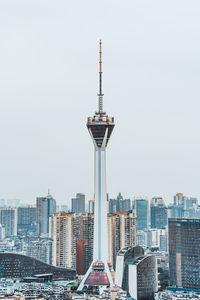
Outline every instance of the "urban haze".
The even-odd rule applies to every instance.
[[[0,37],[1,41],[0,54],[0,137],[1,143],[0,166],[1,198],[18,198],[25,203],[35,203],[36,196],[46,196],[48,188],[58,203],[67,203],[70,207],[71,199],[78,192],[85,193],[87,199],[93,197],[93,146],[85,125],[88,114],[92,116],[97,106],[98,80],[98,39],[103,38],[103,80],[104,106],[107,113],[115,116],[116,126],[107,150],[107,178],[109,195],[115,198],[119,191],[127,198],[138,196],[162,196],[167,203],[172,202],[173,195],[180,191],[189,196],[200,197],[199,184],[199,174],[200,164],[199,155],[200,147],[199,130],[200,90],[199,86],[200,74],[200,42],[199,38],[200,26],[200,1],[113,1],[66,1],[38,0],[22,1],[0,0]]]

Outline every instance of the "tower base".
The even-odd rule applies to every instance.
[[[81,282],[78,288],[78,291],[82,291],[87,292],[87,290],[90,291],[97,292],[101,293],[105,288],[109,287],[113,287],[113,280],[110,269],[108,263],[105,263],[101,261],[94,261],[90,266],[84,277]]]

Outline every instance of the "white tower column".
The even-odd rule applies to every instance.
[[[98,96],[99,102],[98,110],[93,117],[88,117],[87,126],[94,145],[94,195],[95,200],[94,223],[94,236],[93,257],[93,261],[78,288],[79,291],[86,287],[99,287],[100,291],[102,287],[113,286],[113,282],[108,261],[108,224],[107,215],[108,213],[106,181],[106,148],[113,129],[115,125],[113,117],[109,117],[103,110],[102,76],[102,61],[101,42],[100,40],[99,63],[100,67],[99,72],[99,92]]]

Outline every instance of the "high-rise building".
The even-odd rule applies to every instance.
[[[55,213],[56,213],[56,200],[49,194],[48,193],[47,197],[37,197],[36,201],[37,215],[37,219],[38,233],[39,235],[48,236],[49,230],[49,217]]]
[[[184,205],[184,209],[187,210],[194,208],[196,208],[198,205],[198,199],[193,197],[185,197]]]
[[[148,200],[141,198],[136,198],[134,201],[135,212],[137,217],[137,228],[138,230],[142,230],[147,229],[149,224],[149,213]]]
[[[147,232],[147,247],[150,248],[158,248],[160,249],[161,244],[161,240],[163,240],[164,243],[164,239],[163,237],[167,238],[167,230],[165,229],[149,229],[145,232]],[[164,246],[163,244],[162,246]],[[164,249],[163,251],[165,251]],[[161,238],[162,236],[162,239]]]
[[[43,262],[48,264],[52,264],[52,240],[48,239],[40,239],[36,241],[29,241],[29,242],[27,246],[27,250],[26,252],[27,256],[29,256],[37,259],[42,261]]]
[[[82,290],[84,287],[93,287],[91,288],[106,286],[113,286],[113,281],[108,263],[108,237],[107,214],[107,202],[106,179],[106,151],[107,145],[114,127],[114,118],[110,118],[103,109],[102,75],[102,53],[101,48],[102,44],[100,40],[99,63],[100,67],[99,74],[99,79],[98,110],[93,117],[88,117],[87,126],[94,145],[95,155],[94,179],[95,183],[95,206],[94,229],[93,261],[79,286],[78,290]]]
[[[93,250],[94,228],[94,215],[89,213],[76,215],[75,213],[67,213],[63,212],[50,217],[50,231],[49,236],[53,241],[52,253],[53,259],[53,264],[59,266],[64,266],[76,268],[78,274],[84,274],[93,260]],[[136,244],[136,233],[137,219],[132,212],[118,212],[117,214],[108,214],[108,251],[109,253],[108,258],[115,269],[116,254],[122,247],[133,246]]]
[[[83,240],[78,240],[76,243],[76,270],[78,275],[84,275],[86,272],[89,266],[88,246],[88,242]]]
[[[157,248],[163,251],[167,252],[168,242],[168,233],[167,229],[160,229],[152,228],[150,229],[149,229],[137,231],[137,245],[141,246],[144,248]]]
[[[18,207],[18,234],[23,233],[36,232],[37,227],[36,220],[37,222],[36,213],[36,207],[32,206],[28,206],[26,207]]]
[[[137,246],[132,248],[128,247],[120,250],[117,255],[116,271],[115,276],[115,284],[128,292],[129,296],[136,300],[154,300],[154,294],[157,290],[157,264],[156,257],[152,255],[144,255],[144,251],[142,247]]]
[[[148,230],[137,230],[136,239],[136,244],[143,247],[144,248],[148,247],[147,246],[147,241],[148,239],[147,234]]]
[[[129,199],[123,199],[123,197],[120,192],[117,197],[117,199],[110,199],[109,202],[109,213],[114,213],[120,211],[127,211],[131,210],[131,200]]]
[[[85,213],[85,195],[81,193],[77,193],[76,196],[76,198],[72,198],[72,200],[71,211],[77,214],[82,213],[82,214]]]
[[[173,286],[181,287],[189,289],[195,289],[200,290],[200,268],[199,264],[200,260],[200,219],[172,218],[168,218],[168,226],[169,234],[168,238],[169,250],[169,262],[170,284]]]
[[[49,237],[53,239],[52,250],[52,264],[55,266],[66,267],[76,269],[76,249],[77,231],[79,230],[79,226],[76,226],[76,215],[73,213],[66,213],[64,212],[57,215],[50,216],[49,226],[50,224]]]
[[[174,197],[174,203],[173,204],[177,206],[179,205],[183,205],[184,207],[184,201],[185,195],[184,197],[183,193],[177,193]]]
[[[137,220],[137,219],[131,211],[129,212],[121,211],[123,212],[118,212],[114,214],[109,214],[108,219],[108,230],[109,256],[109,260],[115,269],[116,259],[116,255],[119,250],[126,247],[132,247],[136,245]]]
[[[195,218],[200,216],[200,214],[198,206],[198,199],[193,197],[187,197],[182,194],[183,193],[178,193],[174,196],[174,200],[173,204],[169,205],[168,209],[169,213],[169,217],[182,218],[186,217],[187,218]]]
[[[80,216],[77,216],[77,222],[75,223],[79,224],[80,231],[79,229],[79,231],[80,233],[78,237],[79,240],[86,241],[88,244],[88,257],[86,262],[84,262],[85,267],[87,264],[87,270],[93,259],[93,252],[94,234],[94,214],[87,213],[89,214],[84,214]]]
[[[184,217],[184,206],[182,205],[169,205],[168,208],[168,215],[169,217],[180,218]]]
[[[152,197],[150,208],[151,224],[151,228],[155,228],[160,229],[165,228],[167,225],[167,208],[165,205],[164,200],[160,197],[154,197],[153,199]]]
[[[5,208],[0,208],[0,224],[2,224],[5,228],[5,237],[17,236],[17,208],[3,207]]]
[[[168,252],[168,232],[166,229],[164,234],[163,232],[160,236],[160,250],[166,252]]]
[[[94,213],[95,202],[94,199],[90,199],[89,202],[89,213],[95,214]]]
[[[0,240],[4,240],[5,236],[5,226],[1,224],[0,225]]]
[[[94,217],[92,214],[77,215],[74,213],[70,213],[62,212],[51,217],[50,218],[50,228],[49,237],[53,240],[52,249],[52,261],[53,265],[58,266],[65,267],[74,268],[78,267],[78,271],[85,270],[86,266],[88,267],[92,260],[93,244]],[[81,261],[83,265],[76,266],[77,257],[76,252],[77,248],[79,252],[84,250],[83,256],[87,252],[87,260],[83,261],[82,259]],[[77,246],[77,241],[87,242],[87,247],[86,244],[82,245],[84,249],[81,250],[81,242],[79,242]]]

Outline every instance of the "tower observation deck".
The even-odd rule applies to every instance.
[[[93,261],[80,284],[78,290],[92,289],[96,289],[100,290],[113,285],[113,281],[111,271],[111,266],[108,260],[108,245],[107,206],[106,175],[106,149],[114,127],[115,126],[113,117],[109,117],[103,110],[103,103],[102,82],[102,43],[100,39],[99,46],[99,82],[98,105],[98,110],[93,117],[88,117],[87,122],[87,126],[94,145],[94,187],[95,201],[94,224],[94,234],[93,257]]]

